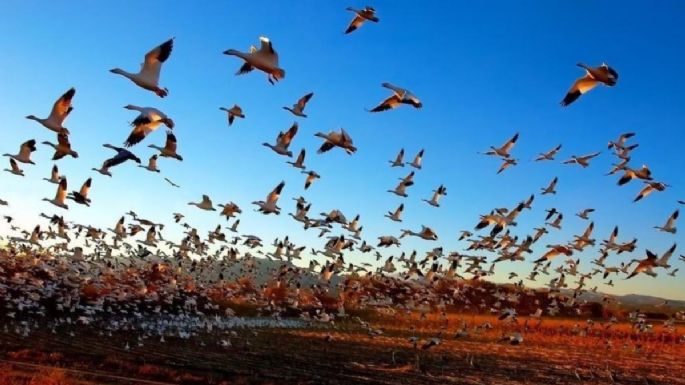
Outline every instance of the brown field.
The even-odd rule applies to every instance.
[[[105,338],[88,326],[75,327],[73,336],[37,330],[25,338],[12,333],[0,333],[0,384],[66,385],[71,384],[446,384],[684,384],[685,362],[685,344],[680,338],[682,330],[669,330],[655,324],[652,332],[637,334],[630,324],[588,326],[584,320],[549,320],[512,323],[503,323],[490,316],[451,315],[445,320],[434,314],[421,321],[417,314],[376,319],[371,325],[372,329],[383,329],[382,334],[372,337],[352,321],[344,321],[332,326],[301,329],[239,329],[234,337],[203,332],[189,339],[167,338],[165,342],[150,338],[138,347],[136,338],[121,332]],[[524,333],[524,342],[516,347],[499,341],[502,334],[517,330]],[[427,350],[420,349],[427,338],[435,337],[441,332],[442,343]],[[418,349],[414,348],[407,338],[413,335],[421,337]],[[217,341],[222,338],[230,339],[231,347],[219,347]],[[467,325],[468,335],[455,338],[455,333]],[[476,328],[487,322],[492,323],[493,329]],[[123,349],[127,341],[131,350]]]

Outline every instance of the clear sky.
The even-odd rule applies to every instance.
[[[682,149],[685,119],[682,71],[685,3],[678,1],[641,2],[629,1],[518,2],[380,1],[373,3],[381,20],[378,24],[367,23],[349,36],[342,33],[353,15],[344,8],[366,4],[321,1],[275,2],[131,2],[34,2],[12,0],[0,6],[0,152],[14,153],[25,139],[55,140],[53,133],[23,116],[46,116],[56,98],[72,86],[77,88],[73,111],[66,124],[80,159],[62,159],[58,164],[73,189],[93,175],[92,208],[72,205],[66,219],[111,228],[122,213],[131,209],[152,220],[171,222],[171,212],[180,211],[202,231],[224,222],[216,215],[187,206],[206,192],[217,204],[233,200],[243,208],[241,230],[270,240],[288,234],[297,243],[319,248],[324,243],[284,214],[295,210],[292,197],[303,195],[313,203],[312,214],[339,208],[350,218],[359,212],[367,240],[426,224],[438,231],[439,242],[406,239],[402,250],[424,250],[441,245],[447,250],[461,250],[467,244],[457,242],[458,230],[474,228],[479,216],[496,207],[511,207],[559,176],[558,195],[535,198],[534,210],[523,212],[513,233],[523,237],[543,222],[545,208],[555,207],[565,214],[563,231],[553,231],[536,245],[535,259],[545,244],[566,242],[588,224],[572,214],[593,206],[596,239],[606,239],[615,224],[620,226],[620,240],[640,239],[634,255],[609,256],[609,264],[643,257],[645,247],[661,253],[678,241],[674,267],[685,268],[676,258],[685,251],[684,236],[659,233],[652,226],[661,225],[685,197]],[[136,114],[122,108],[126,104],[159,107],[175,120],[180,153],[186,161],[160,160],[161,176],[127,164],[114,169],[112,179],[88,171],[113,154],[102,143],[122,144]],[[35,156],[36,166],[24,166],[26,178],[0,174],[0,197],[11,202],[0,213],[14,215],[21,226],[33,227],[40,212],[56,213],[58,209],[39,199],[54,196],[54,185],[41,180],[49,176],[51,149],[41,144]],[[638,181],[618,188],[615,177],[603,177],[615,160],[605,148],[608,141],[627,131],[636,131],[632,165],[648,164],[656,178],[673,186],[634,205],[632,200],[642,186]],[[312,90],[315,94],[290,149],[307,148],[307,165],[323,176],[305,194],[303,174],[284,163],[286,159],[262,147],[296,119],[282,108]],[[162,70],[161,84],[171,91],[164,100],[107,71],[115,66],[136,72],[145,52],[172,36],[176,38],[174,51]],[[260,72],[235,77],[241,60],[221,54],[228,48],[245,50],[263,35],[271,38],[287,77],[273,87]],[[599,87],[566,109],[558,105],[572,82],[584,72],[574,64],[581,61],[594,66],[606,61],[621,74],[616,88]],[[605,288],[598,280],[591,283],[610,293],[639,293],[685,299],[683,274],[670,278],[662,268],[657,279],[643,276]],[[403,147],[409,158],[425,147],[424,169],[418,173],[406,200],[387,193],[409,169],[391,169],[387,162]],[[421,98],[425,107],[419,111],[408,106],[375,115],[365,112],[389,95],[379,84],[385,80],[410,89]],[[337,149],[321,156],[314,153],[321,141],[312,134],[345,127],[360,150],[352,157]],[[531,163],[534,156],[563,142],[560,158],[602,150],[588,169],[556,163]],[[476,153],[503,142],[518,131],[521,138],[512,153],[521,163],[497,176],[499,161]],[[286,181],[280,218],[253,213],[249,202],[262,199],[281,179]],[[165,142],[162,128],[133,149],[144,160],[154,152],[146,146]],[[241,105],[247,117],[228,127],[220,106]],[[442,182],[449,190],[439,209],[422,202]],[[510,271],[528,274],[530,263],[499,264],[496,277],[502,281]],[[392,223],[382,215],[405,202],[404,224]],[[583,272],[598,253],[594,250],[579,255]],[[166,185],[164,175],[184,187],[179,190]],[[349,261],[372,260],[372,256],[349,255]],[[179,229],[164,230],[167,239],[179,236]]]

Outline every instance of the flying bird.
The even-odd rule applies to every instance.
[[[177,140],[173,132],[169,130],[167,134],[165,145],[164,147],[160,147],[152,144],[147,147],[158,150],[160,152],[159,155],[163,157],[173,158],[183,162],[183,157],[177,153]],[[137,162],[140,163],[140,161]]]
[[[88,178],[79,191],[74,191],[67,196],[67,198],[75,201],[76,203],[88,206],[90,206],[91,201],[88,197],[89,192],[92,184],[92,178]]]
[[[220,107],[219,109],[226,112],[227,113],[228,125],[231,126],[233,122],[236,117],[243,119],[245,118],[245,116],[240,106],[236,104],[235,104],[229,109],[230,108]]]
[[[77,152],[72,149],[67,133],[61,132],[57,134],[58,143],[56,144],[46,141],[41,143],[51,147],[55,149],[55,152],[51,160],[58,160],[63,158],[68,155],[74,158],[78,158],[79,156]]]
[[[6,153],[2,155],[12,158],[14,160],[22,163],[35,164],[31,159],[31,155],[36,149],[36,142],[33,138],[21,144],[20,149],[18,154],[14,155]]]
[[[160,74],[162,66],[169,57],[173,49],[173,45],[174,39],[172,38],[154,48],[145,55],[144,60],[138,73],[130,73],[119,68],[115,68],[109,71],[127,78],[140,87],[153,92],[160,97],[165,98],[168,94],[168,89],[159,86]]]
[[[375,16],[376,11],[372,6],[367,6],[362,9],[358,10],[351,7],[347,7],[346,10],[350,11],[355,13],[355,16],[346,29],[344,34],[348,34],[356,30],[366,21],[370,21],[375,23],[379,22],[379,18]]]
[[[292,152],[288,149],[293,139],[298,131],[298,123],[295,121],[288,131],[279,133],[276,139],[276,144],[274,145],[265,142],[262,145],[271,148],[275,152],[280,155],[292,157]]]
[[[126,109],[137,111],[140,113],[139,114],[130,125],[134,128],[124,143],[125,147],[131,147],[140,142],[149,134],[157,129],[162,124],[166,125],[169,129],[174,129],[174,121],[161,111],[152,107],[141,107],[129,104],[124,107]]]
[[[259,207],[258,211],[264,214],[268,214],[275,213],[276,215],[280,214],[280,207],[277,206],[278,200],[286,182],[281,181],[267,196],[265,201],[257,201],[251,202]]]
[[[504,143],[501,147],[497,148],[491,146],[489,151],[482,154],[486,155],[497,156],[504,158],[509,158],[511,149],[513,148],[517,141],[519,137],[519,133],[516,133],[513,137]]]
[[[422,108],[422,103],[419,98],[410,91],[393,85],[387,82],[382,84],[382,87],[392,90],[393,94],[368,112],[379,112],[397,108],[402,104],[407,104],[412,106],[417,109]]]
[[[245,74],[256,68],[266,73],[268,81],[273,84],[285,77],[285,71],[279,67],[279,60],[278,53],[274,50],[272,42],[267,37],[260,37],[260,41],[261,45],[259,50],[252,46],[249,52],[242,52],[231,48],[223,53],[226,55],[236,56],[244,60],[244,64],[240,68],[236,74],[238,75]]]
[[[554,148],[544,153],[540,153],[538,157],[534,160],[537,161],[542,161],[553,160],[556,158],[555,157],[562,147],[561,143]]]
[[[579,62],[577,66],[584,68],[586,72],[584,76],[576,80],[569,90],[564,98],[561,102],[561,106],[568,106],[576,100],[583,94],[587,93],[601,83],[612,88],[615,85],[619,77],[616,71],[605,63],[602,64],[598,67],[591,67]]]
[[[588,167],[589,165],[589,161],[594,158],[598,156],[601,152],[596,152],[589,154],[580,156],[572,155],[571,158],[563,162],[565,164],[577,164],[584,168]]]
[[[46,118],[38,118],[33,115],[26,116],[27,119],[34,120],[47,128],[58,133],[62,133],[69,134],[69,130],[63,126],[65,120],[73,109],[72,104],[72,100],[75,94],[76,90],[72,87],[61,96],[54,104],[49,116]]]
[[[326,134],[319,132],[314,135],[316,136],[325,139],[324,143],[321,146],[317,152],[320,154],[326,152],[335,147],[339,147],[344,150],[350,155],[356,152],[357,148],[353,144],[353,140],[345,130],[341,127],[340,132],[332,131]]]
[[[291,107],[284,106],[283,109],[289,111],[293,114],[297,116],[306,118],[308,116],[304,112],[306,105],[312,97],[314,95],[312,91],[302,97]]]

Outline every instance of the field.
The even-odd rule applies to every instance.
[[[349,319],[332,324],[314,323],[311,327],[263,328],[254,327],[218,332],[199,331],[190,338],[142,338],[121,331],[105,338],[93,327],[76,325],[68,334],[40,329],[25,337],[6,331],[0,335],[2,384],[279,384],[450,384],[683,384],[685,344],[681,338],[682,330],[655,325],[650,333],[636,333],[630,324],[603,325],[574,320],[520,320],[516,323],[502,322],[491,316],[431,315],[420,321],[418,313],[406,316],[378,317],[367,327]],[[512,345],[500,337],[516,330],[522,332],[525,341],[518,345]],[[441,344],[424,349],[425,343],[437,335]],[[413,336],[419,337],[416,349],[408,339]]]

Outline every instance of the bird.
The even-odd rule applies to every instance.
[[[560,255],[570,256],[574,253],[572,249],[564,245],[547,245],[548,251],[543,254],[539,259],[534,262],[539,263],[550,260]]]
[[[17,161],[22,163],[35,164],[31,159],[31,155],[36,149],[36,140],[32,139],[21,144],[20,148],[19,153],[15,155],[9,154],[3,154],[3,156],[7,156]]]
[[[58,186],[56,194],[54,199],[43,198],[43,200],[51,203],[56,206],[64,209],[68,209],[68,205],[65,202],[67,195],[67,181],[66,177],[62,177]]]
[[[439,207],[439,201],[441,197],[447,195],[447,191],[446,187],[443,186],[445,185],[441,185],[435,190],[433,190],[433,195],[431,199],[429,200],[425,199],[421,199],[426,202],[430,205],[434,207]]]
[[[324,143],[320,147],[317,152],[320,154],[326,152],[335,147],[339,147],[345,150],[347,154],[351,155],[357,151],[357,149],[353,144],[353,140],[345,130],[341,127],[340,132],[331,131],[327,134],[320,132],[316,133],[315,136],[325,139]]]
[[[411,167],[418,169],[422,169],[422,161],[424,153],[424,149],[421,149],[414,158],[412,162],[408,163]]]
[[[54,104],[49,116],[43,119],[32,115],[26,116],[26,119],[33,120],[39,123],[45,127],[55,132],[69,134],[69,130],[63,126],[65,120],[73,109],[72,104],[72,100],[75,94],[76,90],[72,87],[63,94]]]
[[[221,216],[225,216],[227,220],[235,216],[235,214],[239,214],[243,212],[242,211],[237,204],[233,203],[234,202],[230,202],[226,204],[219,204],[218,206],[222,208],[222,212],[220,214]]]
[[[230,108],[220,107],[219,109],[226,112],[228,117],[228,125],[231,126],[233,122],[236,117],[243,119],[245,118],[245,116],[240,106],[236,104],[235,104]]]
[[[541,161],[554,160],[556,155],[560,150],[562,148],[562,144],[559,144],[554,148],[544,153],[540,153],[538,157],[534,160],[537,161]]]
[[[625,132],[627,133],[622,133],[616,141],[609,141],[608,144],[607,148],[610,149],[614,148],[621,149],[625,147],[625,144],[628,139],[632,138],[636,134],[633,132]]]
[[[679,210],[675,210],[669,217],[666,222],[663,226],[656,226],[654,227],[660,231],[661,231],[669,233],[674,234],[677,232],[677,227],[676,229],[675,223],[678,218],[679,214]]]
[[[595,209],[591,208],[587,208],[578,213],[576,213],[576,216],[580,217],[581,219],[588,220],[589,218],[589,214],[595,211]]]
[[[376,10],[370,6],[366,6],[362,9],[358,10],[351,7],[347,7],[346,10],[356,13],[353,19],[349,24],[346,30],[345,29],[345,34],[348,34],[356,30],[366,21],[370,21],[375,23],[379,22],[379,18],[375,16]]]
[[[617,184],[621,186],[624,185],[634,179],[639,179],[647,181],[654,180],[651,176],[651,171],[645,164],[639,169],[632,169],[628,167],[624,168],[624,173],[620,179],[618,180]]]
[[[402,221],[401,216],[403,212],[404,208],[404,204],[402,202],[393,213],[393,211],[388,211],[388,213],[384,216],[396,222],[400,222]]]
[[[427,226],[422,225],[420,231],[416,232],[411,230],[403,229],[401,234],[400,239],[408,235],[418,237],[425,240],[431,240],[433,241],[438,240],[438,236],[433,229]]]
[[[314,171],[302,171],[302,173],[307,174],[307,177],[305,182],[304,189],[306,190],[310,187],[314,180],[319,179],[320,175]]]
[[[171,186],[176,188],[180,188],[180,186],[176,184],[169,179],[165,177],[166,178],[164,178],[166,182],[170,184]]]
[[[624,279],[630,279],[641,273],[644,273],[653,277],[656,277],[656,273],[653,270],[654,267],[656,267],[657,255],[650,251],[651,250],[646,250],[646,258],[637,261],[638,263],[634,270]]]
[[[240,58],[245,62],[240,68],[236,74],[238,75],[245,74],[256,68],[266,73],[268,81],[272,84],[280,80],[285,78],[285,71],[279,67],[279,60],[278,53],[274,50],[272,42],[266,37],[259,37],[261,45],[259,50],[252,46],[249,52],[242,52],[234,49],[230,49],[223,52],[225,55],[236,56]]]
[[[176,159],[183,162],[183,157],[177,153],[177,140],[175,136],[172,131],[167,131],[167,135],[165,144],[164,148],[151,144],[147,147],[158,150],[160,153],[159,155],[163,157],[167,157]]]
[[[202,195],[202,201],[198,203],[193,202],[189,202],[188,205],[196,206],[197,207],[203,210],[210,211],[216,211],[211,200],[208,195]]]
[[[556,194],[556,186],[558,181],[558,177],[555,177],[546,188],[541,188],[542,192],[542,195],[551,194]]]
[[[565,107],[569,105],[579,98],[583,94],[588,92],[601,83],[612,88],[617,82],[619,75],[613,68],[609,67],[606,63],[602,63],[599,67],[591,67],[582,63],[578,63],[577,66],[584,68],[586,72],[585,75],[575,81],[563,99],[560,104]]]
[[[84,183],[79,191],[72,191],[67,197],[67,198],[75,201],[76,203],[88,206],[90,206],[91,200],[87,197],[92,184],[92,178],[88,178]]]
[[[52,168],[51,172],[51,176],[48,180],[48,178],[43,178],[43,180],[45,180],[51,183],[58,184],[59,184],[61,179],[58,167],[55,163]]]
[[[388,161],[391,165],[391,167],[404,167],[405,164],[403,160],[404,158],[404,150],[402,147],[398,153],[395,158],[394,160],[390,160]]]
[[[265,201],[257,201],[251,202],[259,207],[258,211],[264,214],[269,214],[274,213],[279,216],[281,208],[277,206],[278,200],[283,189],[285,185],[285,181],[281,181],[267,196]]]
[[[63,158],[68,155],[74,158],[80,157],[76,151],[72,150],[70,142],[67,133],[61,132],[57,134],[58,143],[56,144],[46,141],[41,143],[51,147],[55,149],[55,152],[51,160],[58,160]]]
[[[149,158],[147,166],[139,165],[138,166],[138,167],[143,168],[149,171],[154,172],[160,173],[160,171],[157,166],[157,162],[158,156],[156,153]]]
[[[138,73],[131,73],[118,68],[111,69],[110,72],[123,76],[127,78],[140,87],[153,92],[160,97],[163,98],[168,95],[168,89],[159,86],[160,74],[163,65],[170,56],[173,49],[174,38],[171,38],[151,50],[145,55],[144,60]]]
[[[636,202],[641,200],[655,191],[664,191],[670,185],[660,182],[651,182],[645,181],[645,186],[638,194],[634,199],[633,202]]]
[[[311,92],[303,96],[291,107],[284,106],[282,108],[290,112],[295,115],[301,117],[305,118],[308,116],[304,112],[306,105],[315,93]]]
[[[129,160],[131,160],[139,164],[141,163],[141,160],[127,149],[114,146],[110,144],[104,144],[103,147],[112,149],[117,151],[117,155],[104,161],[100,169],[93,168],[93,170],[107,176],[112,176],[108,169],[124,163]]]
[[[6,171],[18,176],[25,176],[23,170],[19,168],[19,167],[16,161],[12,158],[10,158],[9,161],[10,165],[10,169],[4,169],[4,171]]]
[[[402,104],[407,104],[412,106],[417,109],[422,108],[422,103],[419,98],[410,91],[393,85],[386,82],[381,84],[384,87],[393,91],[393,95],[392,95],[383,101],[377,106],[368,111],[371,112],[379,112],[397,108]]]
[[[598,156],[601,152],[595,152],[593,153],[581,156],[572,155],[571,158],[563,162],[565,164],[577,164],[584,168],[588,167],[589,165],[589,161],[594,158]]]
[[[274,145],[264,142],[262,145],[271,148],[275,152],[280,155],[291,157],[293,152],[288,149],[291,143],[298,131],[299,124],[295,121],[288,131],[284,132],[280,131],[276,139],[276,144]]]
[[[503,162],[497,172],[498,175],[508,168],[512,166],[514,166],[518,164],[518,160],[513,158],[503,158]]]
[[[306,168],[304,164],[306,153],[305,149],[303,148],[298,155],[295,162],[293,162],[287,161],[286,163],[290,164],[294,167],[303,170],[307,169]]]
[[[504,158],[509,158],[511,149],[513,148],[517,141],[519,137],[519,133],[515,133],[515,135],[503,144],[501,147],[497,148],[491,146],[489,151],[482,154],[489,155],[498,156]]]
[[[129,104],[129,105],[124,106],[125,109],[137,111],[140,113],[139,114],[130,125],[134,128],[124,143],[125,147],[131,147],[140,142],[149,134],[157,129],[162,123],[170,129],[174,129],[174,121],[161,111],[152,107],[141,107]]]

